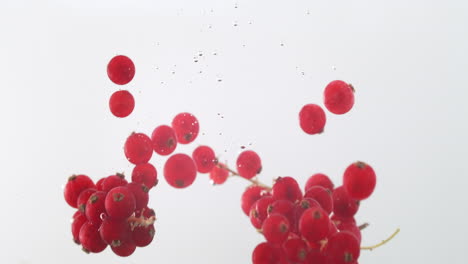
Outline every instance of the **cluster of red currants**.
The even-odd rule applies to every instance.
[[[78,244],[82,244],[82,248],[86,253],[98,253],[102,251],[109,245],[115,254],[121,256],[129,256],[135,251],[136,247],[145,247],[152,242],[155,232],[154,223],[156,218],[153,209],[148,208],[149,197],[148,191],[157,184],[156,172],[153,167],[154,173],[143,172],[136,168],[132,175],[132,182],[128,183],[123,174],[118,173],[101,179],[95,184],[87,175],[73,175],[69,178],[64,190],[65,201],[72,207],[78,209],[73,216],[72,229],[73,240]]]
[[[343,178],[343,185],[336,188],[328,176],[318,173],[311,176],[306,183],[303,193],[296,180],[291,177],[278,177],[271,188],[254,184],[246,189],[242,196],[242,208],[245,214],[249,216],[253,226],[264,235],[266,242],[260,243],[254,250],[252,256],[253,264],[286,264],[290,263],[313,264],[356,264],[360,253],[361,232],[355,221],[354,216],[358,210],[360,201],[370,196],[376,186],[376,176],[371,166],[361,162],[355,162],[345,170]]]

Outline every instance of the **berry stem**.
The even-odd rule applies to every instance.
[[[150,218],[145,218],[142,213],[142,215],[140,217],[130,216],[127,221],[129,222],[132,230],[136,227],[141,227],[139,226],[147,227],[151,225],[156,221],[156,217],[154,216],[148,217]]]
[[[362,247],[359,249],[364,250],[372,250],[385,244],[392,239],[399,233],[400,229],[398,227],[397,230],[388,238],[377,244],[372,246]]]
[[[359,230],[363,230],[364,229],[370,225],[369,223],[364,223],[358,226]]]
[[[250,182],[254,185],[259,185],[257,186],[263,187],[269,190],[273,189],[271,187],[267,185],[262,183],[255,178],[256,179],[249,179],[242,177],[235,171],[231,169],[225,165],[224,166],[219,163],[218,162],[217,166],[222,169],[224,169],[230,172],[231,174],[231,176],[237,176],[246,180]]]

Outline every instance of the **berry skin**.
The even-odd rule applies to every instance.
[[[326,189],[321,186],[314,186],[310,188],[309,189],[304,196],[304,197],[309,198],[311,198],[317,201],[324,210],[329,214],[333,211],[333,202],[332,195],[329,189]]]
[[[191,157],[182,153],[178,153],[180,154],[175,154],[170,157],[166,162],[164,166],[164,176],[166,180],[172,187],[177,188],[185,188],[191,185],[194,181],[197,173],[195,164]]]
[[[250,210],[253,204],[263,196],[262,194],[266,192],[266,188],[256,185],[251,185],[245,190],[241,197],[241,207],[245,215],[249,216]]]
[[[109,107],[112,114],[117,117],[122,118],[129,116],[133,111],[135,106],[135,101],[133,95],[129,92],[125,90],[119,90],[121,91],[117,91],[112,94],[109,100]]]
[[[288,219],[284,216],[280,214],[270,214],[264,221],[262,225],[262,232],[268,242],[275,244],[279,244],[283,242],[287,239],[289,233],[290,225]]]
[[[326,117],[325,113],[321,107],[315,104],[306,104],[301,110],[299,114],[300,127],[305,133],[310,134],[318,134],[323,132],[326,121]]]
[[[139,211],[142,209],[147,207],[149,200],[149,195],[148,193],[149,189],[143,184],[135,182],[128,183],[125,187],[129,189],[133,194],[134,195],[136,204],[135,211]]]
[[[173,118],[172,124],[172,128],[174,129],[178,143],[185,144],[191,143],[195,140],[198,135],[199,131],[199,125],[198,121],[196,117],[189,113],[180,113]]]
[[[299,230],[303,237],[312,243],[317,242],[325,238],[329,232],[329,218],[326,212],[322,209],[318,207],[313,207],[306,210],[302,215],[299,221]]]
[[[295,208],[295,204],[289,200],[276,200],[268,206],[267,211],[268,215],[277,214],[279,214],[287,218],[288,221],[290,225],[290,231],[294,231],[296,228]]]
[[[85,212],[86,204],[90,196],[97,191],[95,188],[88,188],[80,193],[77,200],[77,207],[80,213],[81,212],[84,216]]]
[[[215,166],[218,162],[214,152],[209,146],[199,146],[193,151],[192,156],[193,159],[197,167],[197,171],[201,173],[207,173],[211,171]]]
[[[253,151],[249,150],[246,150],[239,155],[236,162],[236,165],[238,173],[241,177],[248,179],[250,179],[254,177],[259,173],[261,172],[262,167],[261,160],[257,153]]]
[[[93,182],[88,176],[84,175],[73,175],[68,178],[68,181],[64,189],[64,196],[65,200],[71,207],[76,208],[77,208],[77,199],[81,192],[89,188],[95,188],[95,184]]]
[[[152,133],[151,137],[153,150],[158,154],[163,156],[171,154],[175,149],[176,149],[177,145],[176,135],[174,129],[171,127],[166,125],[162,125],[157,127],[156,127]]]
[[[126,158],[132,163],[136,165],[148,162],[151,158],[153,152],[152,143],[151,139],[146,135],[142,133],[132,133],[127,139],[124,146],[124,150]]]
[[[105,204],[105,200],[107,193],[102,191],[97,191],[90,196],[87,202],[85,209],[85,214],[89,222],[90,222],[96,225],[100,225],[102,221],[101,216],[101,215],[106,213]]]
[[[329,83],[326,87],[324,91],[324,103],[326,108],[331,112],[335,114],[344,114],[350,111],[354,104],[354,90],[353,86],[343,81],[339,80],[336,80]]]
[[[286,257],[281,247],[276,247],[273,245],[266,242],[263,242],[256,246],[252,254],[252,263],[255,264],[284,264],[288,263],[286,259]]]
[[[151,225],[147,227],[141,226],[135,227],[135,228],[132,233],[132,238],[136,246],[140,247],[144,247],[150,244],[154,238],[155,232],[154,224]]]
[[[307,245],[305,241],[298,237],[294,237],[296,238],[289,238],[284,242],[283,247],[285,253],[288,259],[291,263],[304,263],[307,257],[308,249]]]
[[[82,226],[79,233],[79,240],[82,245],[84,251],[87,253],[91,252],[92,253],[98,253],[103,251],[107,246],[107,245],[101,238],[98,230],[99,226],[100,225],[94,225],[90,222],[85,222]]]
[[[158,181],[157,176],[157,171],[155,167],[152,164],[148,163],[144,163],[135,166],[132,172],[132,182],[137,182],[143,184],[149,189],[157,185]]]
[[[313,174],[307,181],[305,185],[305,191],[307,192],[308,189],[314,186],[321,186],[332,191],[333,191],[334,187],[334,184],[333,183],[327,175],[320,173],[315,173],[317,174]]]
[[[255,228],[259,229],[262,227],[263,221],[267,218],[268,214],[268,209],[270,205],[274,202],[274,200],[272,196],[263,196],[263,197],[256,201],[252,206],[250,210],[249,215],[252,224]]]
[[[343,180],[343,185],[347,191],[350,197],[358,200],[362,200],[368,198],[372,193],[376,185],[376,175],[372,167],[365,163],[360,161],[358,161],[348,166],[344,173]]]
[[[129,223],[124,219],[117,220],[112,218],[108,218],[104,220],[100,226],[99,230],[102,240],[113,247],[119,246],[126,241],[130,239],[131,231]]]
[[[299,185],[295,179],[291,177],[278,177],[275,181],[275,183],[272,188],[272,195],[275,200],[288,200],[292,202],[295,202],[302,199],[302,193],[301,189]]]
[[[96,187],[98,191],[102,191],[102,185],[104,181],[107,177],[104,177],[100,179],[96,182]]]
[[[73,240],[76,244],[80,244],[79,235],[80,230],[83,225],[83,224],[87,222],[87,220],[86,216],[78,211],[79,215],[75,217],[74,218],[71,226],[72,232]]]
[[[335,189],[332,195],[333,201],[333,211],[334,215],[345,218],[349,218],[354,216],[358,210],[359,208],[359,200],[354,199],[350,198],[344,186],[340,186]]]
[[[117,175],[112,175],[105,178],[103,182],[101,184],[101,190],[107,192],[114,188],[119,186],[123,186],[127,185],[128,182],[125,180],[125,176],[123,174],[119,173],[115,174]]]
[[[229,175],[229,171],[226,169],[226,165],[222,164],[223,163],[218,163],[216,167],[215,165],[211,171],[210,170],[209,177],[213,184],[223,184],[227,179]]]
[[[107,67],[107,73],[110,80],[116,84],[123,85],[129,83],[133,78],[135,74],[135,66],[131,59],[127,57],[122,55],[118,55],[111,59]]]
[[[109,191],[105,199],[105,208],[109,217],[116,219],[126,219],[134,213],[136,206],[136,201],[134,196],[132,192],[126,187],[120,186],[121,187],[116,187]]]
[[[111,246],[112,251],[117,255],[121,257],[126,257],[132,255],[135,250],[136,250],[136,246],[134,242],[133,241],[129,239],[120,245],[115,247]]]
[[[328,242],[326,247],[325,252],[328,256],[329,263],[338,264],[348,264],[355,263],[359,257],[360,253],[360,246],[355,236],[351,233],[346,231],[342,231],[334,234],[328,238]]]

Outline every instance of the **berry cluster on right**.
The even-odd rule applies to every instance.
[[[307,181],[303,192],[296,180],[291,177],[278,177],[271,188],[255,184],[247,188],[242,195],[241,202],[244,213],[249,216],[252,224],[264,237],[266,241],[257,245],[252,254],[252,264],[357,264],[360,253],[361,231],[366,225],[358,226],[354,217],[359,208],[360,201],[370,197],[376,185],[376,176],[372,167],[365,163],[358,161],[348,166],[343,175],[343,185],[335,188],[329,177],[321,173],[314,174]]]

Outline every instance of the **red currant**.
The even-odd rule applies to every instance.
[[[68,178],[68,181],[64,189],[64,196],[65,200],[71,207],[76,208],[77,208],[77,199],[81,192],[89,188],[95,188],[95,184],[93,182],[88,176],[84,175],[73,175]]]
[[[132,238],[137,247],[144,247],[150,244],[154,238],[155,232],[154,224],[151,225],[146,227],[145,226],[141,226],[135,227],[135,228],[132,233]]]
[[[197,171],[201,173],[207,173],[211,171],[214,168],[218,161],[217,160],[214,151],[208,146],[199,146],[193,151],[192,156],[193,159],[197,167]]]
[[[329,189],[326,189],[321,186],[314,186],[310,188],[309,189],[303,197],[315,199],[328,214],[330,214],[333,210],[333,202],[332,195]]]
[[[335,189],[332,196],[333,198],[333,211],[334,215],[341,217],[348,218],[352,217],[355,215],[359,208],[359,200],[354,199],[350,198],[344,186],[340,186]]]
[[[90,252],[94,253],[98,253],[103,251],[107,246],[107,245],[101,238],[98,230],[99,226],[100,225],[94,225],[90,222],[85,222],[82,226],[79,233],[79,240],[81,243],[84,251],[88,253]]]
[[[72,231],[73,240],[76,244],[80,244],[79,235],[80,230],[84,223],[87,222],[87,219],[85,215],[79,212],[79,216],[74,217],[71,227]]]
[[[137,182],[143,184],[149,189],[157,185],[158,181],[157,176],[157,171],[155,167],[150,163],[143,163],[135,166],[132,172],[132,180],[133,182]]]
[[[103,241],[110,245],[114,247],[120,246],[123,242],[128,240],[131,234],[130,224],[125,219],[118,219],[108,218],[104,220],[101,224],[99,229],[100,235]]]
[[[124,148],[125,155],[130,162],[136,165],[143,163],[147,163],[151,159],[153,151],[151,139],[146,135],[142,133],[132,133],[127,139],[125,143]]]
[[[275,181],[275,183],[272,188],[272,195],[275,200],[279,200],[283,199],[288,200],[292,202],[294,202],[298,201],[302,199],[302,192],[300,187],[296,180],[294,178],[287,176],[289,177],[278,177]]]
[[[227,179],[229,175],[229,171],[226,169],[226,165],[222,164],[223,163],[218,163],[218,165],[213,167],[213,168],[210,172],[209,177],[211,180],[213,184],[223,184]]]
[[[322,173],[315,173],[317,174],[313,174],[307,181],[305,185],[305,191],[307,192],[308,189],[314,186],[321,186],[332,191],[333,191],[334,187],[334,184],[333,183],[328,176]]]
[[[353,86],[343,81],[340,80],[336,80],[329,83],[326,87],[324,91],[324,103],[326,108],[331,112],[335,114],[344,114],[351,110],[354,104],[354,90]]]
[[[185,154],[179,153],[181,154],[175,154],[170,157],[166,162],[164,166],[164,176],[166,180],[172,187],[179,188],[184,188],[190,186],[194,182],[197,173],[195,164],[191,157]]]
[[[241,207],[244,213],[248,216],[249,216],[250,210],[253,204],[262,197],[264,192],[266,192],[266,188],[256,185],[251,185],[245,190],[241,197]]]
[[[317,242],[325,238],[329,232],[329,218],[326,212],[322,209],[318,207],[313,207],[306,210],[302,215],[299,221],[299,230],[303,237],[310,242]]]
[[[119,85],[123,85],[129,83],[133,78],[135,74],[135,66],[131,59],[127,57],[122,55],[118,55],[111,59],[107,67],[107,72],[108,76],[112,82]]]
[[[100,225],[102,221],[101,215],[106,213],[105,206],[105,200],[107,193],[102,191],[97,191],[90,196],[87,202],[85,209],[85,214],[88,220],[92,223],[96,225]]]
[[[376,175],[372,167],[365,163],[360,161],[359,161],[352,164],[345,170],[343,178],[343,185],[347,191],[350,197],[358,200],[362,200],[368,198],[372,193],[376,185]]]
[[[84,215],[87,202],[90,196],[97,191],[95,188],[88,188],[80,193],[77,200],[77,207],[80,212]]]
[[[344,264],[348,264],[355,263],[359,257],[360,253],[360,246],[356,237],[352,233],[345,231],[341,231],[343,232],[338,232],[328,238],[328,242],[325,250],[328,257],[329,263]]]
[[[101,190],[107,192],[114,188],[119,186],[123,186],[127,185],[128,182],[125,179],[125,178],[124,174],[118,173],[117,174],[109,176],[105,178],[101,185]]]
[[[315,104],[306,104],[301,110],[299,114],[300,127],[305,133],[310,134],[316,134],[324,132],[324,127],[326,122],[326,118],[325,113],[321,107]]]
[[[152,140],[152,144],[154,151],[160,155],[168,155],[170,154],[176,149],[177,145],[176,135],[174,129],[171,127],[166,125],[163,125],[156,127],[152,133],[151,140]]]
[[[139,211],[144,208],[147,207],[149,200],[149,193],[148,195],[149,190],[144,184],[136,182],[131,182],[124,187],[126,187],[132,192],[135,198],[135,211]]]
[[[133,111],[135,106],[135,101],[133,95],[129,92],[125,90],[121,90],[113,93],[110,98],[109,103],[109,107],[112,114],[117,117],[121,118],[129,116]]]
[[[253,151],[249,150],[246,150],[239,155],[236,162],[237,169],[240,176],[247,179],[250,179],[254,177],[259,173],[261,172],[262,167],[261,160],[257,153]]]
[[[136,202],[135,198],[133,194],[127,187],[120,186],[114,188],[108,192],[105,201],[105,208],[109,217],[116,219],[125,219],[132,215],[136,208]]]
[[[180,113],[173,118],[172,124],[172,128],[174,129],[178,143],[187,144],[194,141],[198,135],[199,131],[199,125],[198,121],[196,117],[189,113]]]
[[[262,232],[268,242],[275,244],[279,244],[283,242],[287,239],[289,232],[290,228],[290,224],[287,218],[280,214],[270,214],[264,221],[262,225]]]

